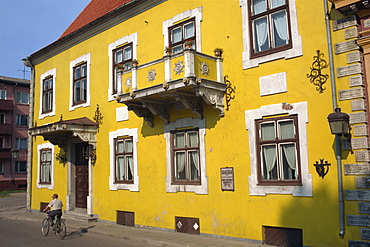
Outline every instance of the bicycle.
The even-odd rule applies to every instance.
[[[55,223],[52,229],[55,233],[57,237],[61,240],[62,240],[65,238],[66,234],[66,230],[65,219],[61,219],[61,216],[56,216],[56,218]],[[50,222],[47,216],[42,222],[42,234],[45,236],[47,236],[49,232],[50,228]]]

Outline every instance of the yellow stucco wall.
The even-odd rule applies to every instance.
[[[135,224],[175,230],[175,216],[200,218],[201,233],[257,240],[264,240],[262,226],[290,227],[303,229],[303,243],[308,246],[344,246],[349,238],[358,238],[358,228],[348,227],[345,239],[338,238],[339,224],[337,173],[334,150],[334,137],[330,133],[326,117],[332,110],[330,78],[326,84],[324,93],[318,93],[307,77],[317,49],[328,59],[322,0],[296,1],[299,34],[302,39],[302,55],[289,59],[280,59],[264,63],[255,68],[243,69],[242,63],[243,41],[242,10],[239,0],[217,1],[167,1],[68,49],[35,66],[35,119],[37,126],[58,121],[62,113],[64,120],[86,116],[92,120],[98,103],[104,118],[97,137],[97,162],[92,168],[92,213],[107,221],[116,221],[116,210],[135,212]],[[201,6],[203,11],[201,24],[202,53],[212,55],[214,47],[223,47],[224,73],[236,88],[235,98],[222,119],[210,105],[204,108],[206,127],[205,143],[206,157],[206,170],[208,181],[208,194],[201,195],[190,192],[166,193],[166,146],[163,121],[156,116],[153,129],[143,120],[130,111],[128,121],[116,122],[116,108],[124,105],[108,100],[109,69],[108,45],[117,39],[138,32],[137,59],[143,64],[162,58],[164,45],[162,33],[162,22],[180,13]],[[249,133],[246,129],[245,111],[285,102],[290,103],[307,102],[308,113],[307,132],[308,170],[312,177],[312,198],[278,194],[269,194],[265,196],[251,196],[249,192],[250,160]],[[109,132],[124,128],[138,128],[138,162],[139,192],[126,190],[110,191],[109,186],[110,167],[109,160]],[[70,61],[89,53],[91,54],[90,81],[91,102],[89,107],[84,107],[69,111],[70,77]],[[51,194],[58,193],[63,201],[67,195],[68,165],[64,166],[54,160],[54,189],[37,189],[37,145],[45,142],[42,137],[34,137],[31,208],[38,209],[39,203],[49,201]],[[39,119],[40,75],[56,67],[56,116]],[[259,77],[286,72],[287,92],[260,97]],[[150,82],[145,78],[149,68],[139,69],[139,88],[149,87],[164,82],[163,63],[152,66],[157,72],[156,81]],[[234,167],[235,192],[221,191],[220,167]],[[323,158],[332,164],[328,175],[323,179],[316,174],[313,164]],[[171,120],[197,116],[189,110],[171,112]],[[345,189],[354,189],[354,178],[343,176]],[[344,85],[346,78],[337,79],[337,90],[348,89]],[[339,102],[343,112],[350,112],[350,102]],[[356,211],[357,204],[346,202],[345,206],[348,212]],[[345,58],[337,57],[335,62],[338,67],[346,64]],[[347,163],[354,163],[354,155],[345,153]],[[338,33],[333,36],[333,43],[341,42]],[[172,73],[173,80],[181,77]],[[319,17],[314,19],[312,9]],[[55,154],[60,151],[56,145]],[[173,59],[172,64],[176,63],[178,59]],[[323,72],[329,74],[329,68]],[[199,62],[206,61],[203,57]]]

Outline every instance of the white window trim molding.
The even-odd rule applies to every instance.
[[[251,174],[249,177],[249,194],[255,196],[264,196],[267,194],[291,194],[294,196],[304,196],[311,197],[313,196],[312,189],[312,175],[309,174],[308,163],[307,134],[306,125],[308,121],[308,114],[307,101],[289,104],[294,108],[290,110],[286,110],[282,109],[282,104],[278,104],[263,106],[261,108],[245,111],[246,130],[248,130],[250,153],[250,166]],[[291,115],[298,114],[298,125],[299,137],[300,157],[301,166],[302,186],[272,186],[258,185],[257,168],[258,163],[257,160],[257,156],[256,143],[255,143],[257,132],[256,134],[255,120],[268,116],[287,114]]]
[[[39,119],[42,119],[48,116],[55,116],[56,109],[55,98],[56,93],[55,89],[56,81],[56,68],[49,70],[44,73],[40,76],[40,106]],[[53,87],[52,85],[53,91],[53,96],[52,111],[47,113],[42,114],[43,100],[43,81],[47,76],[52,76],[53,78]]]
[[[108,79],[109,84],[108,91],[108,101],[112,101],[115,100],[115,96],[118,94],[113,94],[113,69],[112,71],[113,63],[113,50],[117,48],[117,47],[127,43],[132,43],[132,57],[133,59],[137,59],[137,54],[138,36],[138,32],[131,34],[118,39],[112,43],[111,42],[108,46],[109,68],[108,66],[109,76],[109,81]]]
[[[86,107],[90,106],[90,76],[91,56],[91,52],[87,54],[83,55],[70,62],[70,102],[69,111],[72,111],[80,107]],[[87,76],[86,80],[87,86],[86,90],[87,90],[86,102],[82,104],[74,105],[73,104],[73,68],[78,64],[82,62],[86,62],[87,64]]]
[[[37,145],[37,155],[38,159],[37,164],[37,189],[46,188],[50,190],[54,189],[54,145],[53,145],[50,143],[42,143],[44,144]],[[51,183],[49,184],[41,184],[40,181],[41,174],[40,173],[40,161],[41,163],[40,151],[43,149],[51,149],[51,172]]]
[[[240,0],[240,5],[242,8],[243,36],[244,50],[242,54],[243,64],[243,69],[258,67],[262,63],[271,61],[283,58],[287,59],[303,55],[302,46],[302,40],[298,30],[298,21],[296,7],[296,0],[288,0],[289,4],[289,11],[291,30],[291,34],[292,48],[282,51],[259,57],[251,59],[250,37],[249,22],[249,16],[250,12],[248,11],[250,7],[247,0]]]
[[[201,6],[194,9],[185,11],[163,22],[163,26],[162,31],[164,38],[164,47],[170,46],[169,45],[169,34],[168,29],[175,24],[186,19],[195,18],[196,41],[196,49],[198,52],[202,52],[201,35],[201,29],[200,24],[202,20],[203,16],[203,13],[202,6]]]
[[[109,186],[110,190],[115,190],[113,191],[122,190],[139,191],[139,187],[138,164],[138,153],[137,149],[138,137],[138,129],[136,128],[131,129],[127,128],[119,129],[115,131],[109,132],[109,137],[110,159],[110,169]],[[133,153],[134,167],[133,184],[123,184],[115,183],[115,144],[114,139],[120,136],[131,136],[133,140]]]
[[[206,163],[205,140],[205,131],[206,133],[205,124],[205,119],[200,120],[191,118],[182,118],[170,123],[164,127],[164,137],[166,140],[166,164],[167,168],[166,187],[166,191],[170,193],[185,192],[194,192],[197,194],[208,194],[208,178],[206,175]],[[170,131],[176,130],[178,128],[186,128],[184,127],[199,128],[199,149],[201,176],[201,185],[172,185],[172,176],[171,169],[172,171],[171,139],[171,135]]]

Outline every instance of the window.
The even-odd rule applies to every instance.
[[[249,143],[249,154],[250,175],[248,179],[249,194],[255,196],[265,196],[269,194],[289,194],[295,196],[304,196],[313,197],[312,182],[312,174],[309,173],[307,136],[308,110],[308,106],[307,102],[290,103],[288,108],[281,104],[264,105],[259,108],[245,111],[245,120]],[[277,155],[270,155],[268,152],[265,157],[270,164],[275,162],[270,162],[271,158],[276,157],[276,163],[277,167],[281,168],[284,161],[284,148],[281,146],[285,144],[295,144],[296,151],[295,155],[296,163],[296,169],[297,180],[284,179],[284,175],[281,171],[278,178],[284,180],[276,180],[268,179],[267,175],[263,176],[262,162],[263,157],[261,151],[263,145],[275,145]],[[276,137],[282,132],[278,124],[281,123],[285,124],[287,129],[291,128],[289,121],[293,121],[294,125],[294,138],[286,138],[285,133],[283,137],[267,144],[268,140],[264,141],[259,139],[269,139],[267,134],[274,132]],[[267,129],[262,138],[260,125],[266,123],[273,123],[273,131],[268,132],[267,125],[262,127]],[[267,165],[270,169],[275,167]],[[291,164],[293,162],[285,161],[287,163]],[[290,154],[288,145],[288,155]],[[284,114],[285,118],[281,118]],[[287,123],[282,122],[287,121]]]
[[[173,144],[172,149],[173,161],[172,159],[173,183],[176,184],[200,184],[200,179],[199,156],[199,138],[198,129],[187,130],[175,131],[171,133],[172,141]]]
[[[16,115],[16,126],[28,126],[28,116],[26,115]]]
[[[0,173],[4,173],[4,161],[0,160]]]
[[[5,113],[0,113],[0,124],[5,124],[6,120],[5,122]]]
[[[43,81],[42,103],[42,113],[52,112],[53,100],[53,76],[46,78]]]
[[[205,119],[193,119],[192,117],[179,119],[164,126],[164,137],[166,140],[166,165],[167,169],[166,186],[166,191],[169,193],[186,192],[193,192],[197,194],[208,194],[208,178],[206,175],[206,163],[205,140],[205,135],[206,131],[205,124]]]
[[[113,65],[113,76],[114,74],[113,83],[114,83],[113,88],[113,94],[117,94],[117,83],[118,79],[117,78],[118,74],[117,72],[118,70],[117,65],[119,65],[119,64],[123,66],[124,71],[130,70],[132,65],[133,53],[132,43],[120,47],[113,50],[113,60],[114,58]]]
[[[258,180],[260,184],[300,184],[300,171],[299,160],[297,156],[299,152],[299,142],[297,124],[297,116],[291,116],[287,117],[283,117],[260,120],[256,121],[256,128],[258,133],[256,142],[258,155]]]
[[[116,149],[115,154],[115,163],[116,168],[115,177],[115,182],[118,183],[124,183],[124,182],[128,183],[132,183],[133,181],[133,142],[132,137],[127,137],[123,138],[119,138],[115,139],[115,145]]]
[[[29,93],[19,92],[17,92],[16,97],[16,102],[19,103],[25,104],[29,104]]]
[[[27,138],[16,138],[15,148],[16,147],[18,149],[27,149]]]
[[[110,190],[120,190],[139,191],[138,163],[137,159],[138,155],[137,151],[138,133],[138,129],[136,128],[133,129],[126,128],[113,131],[109,133],[110,162],[110,173],[109,182]]]
[[[14,170],[16,173],[27,172],[27,162],[25,161],[15,161],[15,165],[14,169],[16,170]]]
[[[51,183],[51,174],[52,156],[52,150],[49,148],[45,148],[40,151],[40,183]]]
[[[74,105],[84,103],[86,102],[87,94],[87,64],[86,62],[82,64],[74,67],[73,70],[73,103]]]
[[[289,35],[290,31],[288,19],[289,21],[288,3],[284,0],[251,0],[251,8],[250,21],[252,33],[251,37],[252,49],[253,47],[252,57],[254,56],[263,55],[267,53],[275,52],[278,50],[291,48]]]
[[[195,36],[195,23],[194,19],[193,19],[181,23],[169,28],[169,39],[170,37],[169,43],[170,45],[173,49],[173,54],[176,54],[182,52],[184,48],[184,45],[185,41],[192,41],[193,43],[192,48],[195,49],[195,45],[196,41]]]
[[[38,189],[45,188],[50,189],[54,189],[54,176],[53,172],[54,168],[54,145],[48,142],[38,145],[37,146],[37,153],[38,157],[37,166],[37,187]]]
[[[0,136],[0,148],[4,148],[5,146],[4,142],[5,138],[2,136]]]
[[[0,90],[0,99],[1,99],[5,100],[6,98],[6,90]]]

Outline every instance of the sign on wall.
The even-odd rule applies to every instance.
[[[234,172],[233,167],[223,167],[225,168],[220,168],[221,180],[221,187],[222,191],[234,191]]]

